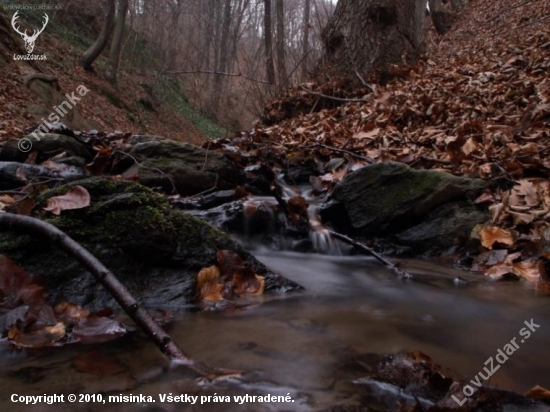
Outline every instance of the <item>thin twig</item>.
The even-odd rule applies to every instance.
[[[144,166],[133,156],[126,152],[120,151],[121,150],[116,150],[112,153],[118,153],[128,157],[132,159],[138,167],[143,169],[155,171],[161,175],[161,178],[165,178],[169,180],[171,184],[172,188],[172,193],[177,193],[177,189],[173,180],[168,174],[164,173],[161,169]]]
[[[0,195],[23,195],[28,194],[28,193],[20,191],[6,190],[4,191],[0,191]]]
[[[353,70],[357,78],[358,78],[362,85],[368,88],[374,93],[376,92],[375,88],[367,83],[364,79],[360,74],[359,72],[349,49],[349,46],[346,35],[344,38],[346,45],[346,50],[348,54],[348,56],[353,65]]]
[[[345,235],[329,230],[329,234],[334,237],[362,250],[366,252],[372,256],[380,262],[395,272],[400,276],[407,278],[412,278],[413,276],[407,272],[399,268],[391,262],[376,252],[371,248],[367,246],[362,243],[356,241]]]
[[[422,155],[420,158],[421,160],[430,162],[435,163],[446,165],[451,165],[451,162],[447,160],[439,159],[426,156]]]
[[[216,175],[216,180],[214,186],[202,192],[190,196],[187,198],[191,199],[203,196],[211,193],[217,189],[218,185],[219,175]]]
[[[301,89],[309,94],[320,97],[341,102],[360,103],[368,103],[368,100],[364,99],[338,98],[340,97],[331,96],[309,90],[301,85],[298,85]]]
[[[266,81],[253,78],[244,74],[240,73],[230,73],[214,71],[200,70],[195,70],[191,71],[166,71],[162,73],[167,74],[204,74],[219,75],[231,77],[241,77],[250,81],[258,83],[265,84],[269,85],[270,83]]]
[[[320,143],[317,143],[313,145],[303,146],[300,148],[305,149],[319,147],[325,148],[335,152],[343,153],[365,161],[370,164],[372,164],[376,163],[376,161],[370,157],[357,154],[353,152],[346,150]]]

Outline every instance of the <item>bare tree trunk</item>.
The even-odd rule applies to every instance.
[[[107,68],[106,77],[112,84],[116,83],[117,73],[119,64],[122,45],[122,42],[128,8],[128,0],[118,0],[117,13],[115,21],[116,22],[114,35],[112,40],[109,58],[109,62]]]
[[[310,20],[310,16],[311,0],[305,0],[304,6],[303,33],[303,42],[302,46],[303,46],[302,52],[303,56],[302,69],[302,80],[306,80],[308,76],[308,70],[309,66],[308,64],[309,60],[308,56],[309,52],[309,42]]]
[[[212,39],[213,25],[212,12],[213,8],[210,0],[203,0],[202,4],[203,6],[203,17],[205,21],[204,29],[202,34],[203,38],[202,52],[204,57],[203,63],[199,68],[206,70],[210,69],[210,52]]]
[[[264,0],[264,39],[265,43],[266,65],[266,69],[268,82],[272,85],[276,84],[275,83],[275,74],[273,53],[272,40],[272,29],[271,25],[272,21],[271,14],[272,16],[272,9],[271,0]]]
[[[115,0],[106,0],[105,7],[105,19],[99,36],[95,43],[87,50],[83,53],[81,60],[82,67],[86,70],[92,70],[92,64],[106,47],[110,34],[115,12]]]
[[[285,54],[285,47],[284,24],[284,11],[283,0],[276,0],[276,10],[277,32],[276,41],[277,55],[277,59],[278,83],[280,87],[286,87],[288,79],[286,67]]]
[[[415,64],[425,50],[425,33],[424,29],[425,9],[426,4],[425,0],[364,0],[360,1],[352,0],[339,0],[333,15],[323,32],[323,40],[325,48],[325,57],[330,66],[324,69],[339,75],[353,75],[375,71],[386,73],[392,64],[401,65]]]
[[[231,0],[225,0],[225,4],[223,12],[223,23],[221,35],[219,64],[217,68],[217,72],[225,72],[228,67],[228,60],[229,52],[228,48],[229,42],[231,23]],[[218,112],[220,102],[223,88],[224,78],[221,74],[214,77],[214,87],[212,100],[209,108],[211,113],[212,117],[217,118],[219,117]]]
[[[450,11],[445,9],[442,4],[441,0],[428,0],[428,4],[430,9],[430,15],[434,26],[438,34],[443,35],[451,29],[453,22],[453,15]]]

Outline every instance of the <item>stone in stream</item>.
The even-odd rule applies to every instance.
[[[52,223],[84,246],[99,259],[123,282],[134,296],[149,306],[169,306],[175,308],[194,302],[196,295],[196,282],[197,274],[201,268],[215,264],[217,250],[228,249],[235,251],[254,269],[255,273],[265,276],[267,292],[272,291],[280,292],[301,289],[297,284],[271,271],[259,262],[226,234],[201,220],[172,208],[164,197],[141,185],[132,182],[116,181],[98,178],[90,178],[67,184],[59,188],[42,193],[37,200],[40,206],[50,197],[63,194],[76,184],[85,187],[91,195],[91,205],[84,209],[65,211],[56,217],[42,211],[40,207],[35,208],[35,216]],[[91,310],[107,306],[113,308],[118,307],[109,295],[86,270],[70,257],[38,236],[29,236],[3,231],[0,235],[0,253],[7,255],[27,271],[43,278],[52,303],[65,300],[82,305]]]
[[[37,138],[31,134],[24,137],[32,146],[31,150],[39,153],[39,159],[48,159],[62,153],[66,153],[66,157],[72,156],[84,159],[84,161],[89,162],[93,159],[93,153],[83,141],[77,137],[62,134],[48,133],[43,134],[39,133]],[[7,161],[15,161],[22,162],[26,160],[30,152],[21,151],[18,145],[21,139],[12,138],[5,142],[0,152],[0,160]]]
[[[149,187],[159,187],[170,193],[175,190],[182,195],[192,195],[213,189],[234,189],[236,185],[241,184],[245,181],[245,173],[224,156],[214,151],[209,151],[193,145],[170,140],[152,140],[136,144],[130,151],[130,157],[124,163],[128,165],[128,169],[122,175],[127,179],[136,179],[142,184]],[[136,160],[140,164],[135,164]]]
[[[331,222],[338,230],[357,235],[390,238],[401,244],[412,248],[414,252],[442,251],[451,247],[459,240],[468,239],[473,227],[487,219],[486,213],[471,202],[489,184],[484,180],[459,177],[443,172],[428,170],[414,170],[401,163],[387,162],[364,167],[346,176],[335,188],[327,203],[321,208],[321,216],[324,222]]]
[[[25,186],[31,183],[53,179],[61,179],[69,181],[81,179],[87,176],[85,171],[81,168],[68,165],[61,165],[55,169],[49,167],[15,162],[6,162],[0,161],[0,190],[6,190],[18,188]]]

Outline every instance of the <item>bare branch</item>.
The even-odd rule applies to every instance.
[[[369,247],[361,243],[356,241],[345,235],[329,230],[329,234],[335,238],[343,241],[366,252],[380,262],[398,274],[398,275],[408,279],[413,277],[412,275],[405,271],[401,269],[391,262],[379,254]]]
[[[248,80],[258,83],[265,84],[271,84],[266,81],[253,78],[241,73],[229,73],[216,71],[198,70],[194,70],[192,71],[166,71],[163,73],[170,74],[202,74],[219,75],[233,77],[241,77]]]
[[[376,161],[370,157],[357,154],[353,152],[320,143],[315,143],[317,144],[307,146],[303,146],[300,148],[305,149],[319,147],[325,148],[332,151],[340,153],[347,154],[354,157],[365,161],[370,164],[372,164],[376,163]]]
[[[298,85],[301,89],[309,94],[316,96],[341,102],[349,102],[353,103],[354,102],[367,103],[368,101],[369,100],[363,99],[359,99],[341,98],[333,96],[326,95],[324,94],[311,91],[301,85]]]

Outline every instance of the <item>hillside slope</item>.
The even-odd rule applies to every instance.
[[[550,256],[550,0],[499,0],[495,1],[471,0],[452,30],[443,37],[431,38],[430,53],[415,67],[394,68],[394,78],[385,85],[372,85],[372,90],[348,91],[341,83],[319,86],[312,84],[290,91],[287,96],[268,105],[265,116],[270,125],[273,119],[284,119],[273,125],[261,127],[248,134],[248,141],[268,143],[279,153],[282,148],[293,157],[317,158],[324,162],[331,157],[343,157],[342,166],[323,177],[324,184],[333,184],[362,164],[397,161],[419,169],[438,169],[458,175],[496,180],[496,187],[479,198],[475,203],[487,205],[493,224],[473,234],[485,246],[472,267],[496,277],[511,273],[530,279],[548,276],[540,268],[537,258]],[[339,97],[354,97],[347,102],[326,97],[330,92]],[[296,108],[298,103],[302,105],[301,114],[295,115],[288,107]]]
[[[34,54],[46,54],[48,60],[35,62],[14,61],[13,54],[25,54],[23,41],[11,27],[12,11],[0,10],[0,115],[0,136],[5,135],[20,137],[24,128],[37,126],[53,109],[53,104],[44,99],[43,91],[38,94],[25,85],[23,77],[32,73],[55,76],[53,87],[59,89],[61,96],[75,91],[79,85],[84,85],[89,91],[76,106],[87,122],[72,124],[77,128],[89,128],[109,131],[118,130],[144,134],[159,134],[175,139],[199,144],[210,137],[219,137],[225,135],[225,131],[193,111],[181,90],[183,86],[175,80],[164,78],[131,60],[129,55],[123,51],[118,83],[115,87],[104,79],[103,72],[106,62],[105,53],[94,63],[96,73],[85,72],[78,63],[82,53],[94,40],[99,20],[82,31],[81,20],[90,16],[74,15],[74,11],[50,12],[51,19],[47,27],[37,40]],[[23,29],[39,27],[41,14],[26,11],[20,14],[19,21]],[[145,45],[141,51],[146,62],[154,53]],[[71,123],[71,119],[65,117],[62,121]]]

